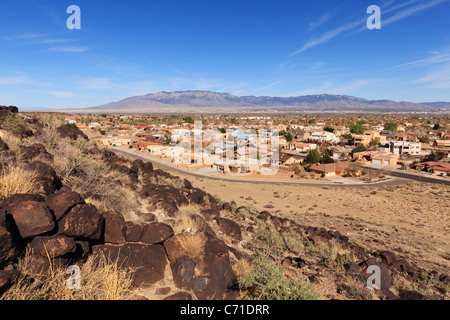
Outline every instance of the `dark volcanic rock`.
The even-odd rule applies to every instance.
[[[21,238],[28,238],[46,233],[53,230],[55,226],[54,216],[51,213],[49,209],[44,203],[33,201],[21,201],[23,202],[16,203],[10,211],[8,208],[8,213],[12,216],[20,234]]]
[[[82,138],[86,140],[88,140],[88,137],[80,130],[78,128],[65,126],[61,126],[57,128],[57,131],[62,138],[69,138],[73,140],[77,140],[78,138]]]
[[[58,233],[62,235],[76,238],[78,240],[97,241],[102,238],[104,227],[104,218],[98,211],[96,207],[90,204],[78,204],[63,218],[58,223],[59,230]]]
[[[34,253],[42,255],[43,257],[47,257],[53,258],[62,256],[69,253],[74,253],[76,250],[76,244],[74,239],[69,237],[57,235],[45,237],[41,236],[36,237],[31,241],[30,245]]]
[[[241,229],[239,225],[235,222],[232,220],[218,217],[216,220],[217,221],[220,228],[225,234],[232,237],[237,240],[242,240]]]
[[[18,277],[19,277],[20,273],[19,271],[11,270],[0,270],[0,297],[5,292],[14,284]]]
[[[14,237],[9,230],[10,228],[6,215],[4,211],[0,211],[0,268],[12,261],[16,258],[19,252],[16,242]]]
[[[187,292],[179,292],[165,298],[163,299],[166,300],[193,300],[193,298],[191,294]]]
[[[131,221],[127,221],[126,224],[126,236],[127,242],[139,242],[142,234],[146,225],[145,223]]]
[[[127,227],[125,221],[123,217],[120,213],[110,211],[102,214],[105,220],[104,239],[105,242],[114,243],[121,243],[126,242],[126,231]]]
[[[145,243],[152,244],[162,243],[174,235],[174,232],[171,226],[163,223],[153,222],[154,223],[149,223],[145,228],[142,234],[141,238],[141,242]]]
[[[164,277],[164,271],[167,264],[167,260],[164,248],[160,245],[137,244],[133,243],[126,243],[119,245],[113,244],[97,245],[93,247],[93,252],[103,252],[107,257],[113,261],[117,261],[118,265],[126,268],[130,268],[135,271],[134,286],[147,285],[151,285],[163,279]]]
[[[51,166],[39,161],[35,161],[28,166],[31,170],[36,172],[36,179],[40,185],[42,192],[48,195],[62,188],[62,184],[60,180],[57,176],[55,170]]]
[[[40,144],[34,144],[30,146],[20,146],[20,150],[23,154],[24,159],[28,161],[29,161],[37,157],[43,158],[44,159],[48,161],[53,161],[53,155],[49,154],[46,149],[44,145]]]
[[[84,204],[84,200],[82,198],[78,193],[71,191],[59,191],[59,192],[52,194],[48,196],[45,202],[52,211],[56,219],[59,220],[65,216],[75,205],[80,204]]]

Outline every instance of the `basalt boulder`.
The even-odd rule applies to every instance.
[[[104,228],[104,218],[98,211],[96,207],[90,204],[78,204],[67,213],[67,215],[58,222],[58,227],[59,229],[58,234],[74,237],[76,240],[97,241],[101,240]]]
[[[164,248],[160,245],[155,245],[131,243],[127,243],[123,244],[111,244],[97,245],[93,247],[93,252],[102,252],[107,257],[113,261],[117,261],[118,265],[124,268],[128,268],[132,271],[134,271],[134,285],[137,287],[151,285],[159,281],[164,279],[164,273],[167,263],[167,258]]]

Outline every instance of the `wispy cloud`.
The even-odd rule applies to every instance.
[[[401,68],[408,67],[420,66],[424,66],[442,63],[449,62],[450,60],[450,52],[445,53],[439,52],[433,52],[432,55],[426,58],[408,62],[389,67],[382,70],[380,71],[388,71]]]
[[[327,13],[323,15],[316,21],[314,21],[309,24],[309,28],[308,31],[311,31],[321,26],[330,20],[331,16],[331,14]]]
[[[384,17],[388,13],[398,11],[387,18],[382,18],[382,27],[384,27],[388,25],[399,21],[421,12],[425,10],[436,6],[448,1],[450,0],[435,0],[418,3],[418,0],[410,0],[392,7],[388,7],[382,11],[382,17]],[[367,16],[363,19],[348,23],[344,25],[328,31],[304,44],[301,48],[291,54],[290,56],[294,56],[311,48],[329,41],[337,36],[347,32],[358,32],[367,30],[366,26]],[[390,1],[388,5],[393,4]],[[400,9],[404,10],[399,11]]]
[[[406,18],[414,14],[418,13],[427,9],[438,5],[447,1],[449,0],[435,0],[433,1],[429,1],[410,7],[403,11],[395,13],[395,14],[388,18],[383,20],[382,23],[382,27],[386,26],[390,24]],[[417,1],[410,1],[410,3],[414,3]]]
[[[445,65],[439,67],[428,73],[420,79],[414,80],[410,83],[419,84],[424,84],[430,88],[441,89],[450,89],[450,63],[446,63]]]
[[[311,40],[305,44],[299,49],[291,54],[290,56],[294,56],[311,48],[320,44],[325,43],[344,32],[354,29],[354,28],[359,26],[366,21],[366,18],[360,20],[352,22],[340,27],[330,30],[326,32],[320,36],[312,40]]]
[[[76,96],[75,94],[71,92],[61,91],[51,91],[47,93],[53,96],[58,98],[67,99],[72,98]]]
[[[88,47],[67,46],[66,46],[54,46],[48,49],[52,52],[71,53],[75,53],[84,52],[90,50],[90,48]]]
[[[240,82],[230,85],[224,87],[218,90],[220,92],[235,92],[239,90],[237,89],[241,89],[247,86],[248,84],[247,82],[241,81]]]
[[[268,89],[278,85],[282,83],[284,81],[280,80],[278,80],[263,86],[256,89],[255,91],[264,91]]]
[[[27,76],[15,76],[11,77],[4,77],[0,78],[0,85],[6,86],[11,85],[15,85],[31,83],[33,81]]]

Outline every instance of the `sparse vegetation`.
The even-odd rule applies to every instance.
[[[91,255],[85,262],[79,264],[81,279],[81,289],[69,289],[67,285],[68,276],[66,268],[60,267],[52,264],[47,273],[37,273],[30,270],[28,263],[31,252],[29,249],[27,255],[20,261],[19,266],[21,274],[18,280],[0,299],[5,300],[129,300],[134,299],[134,293],[132,289],[133,275],[133,270],[126,268],[121,268],[118,262],[110,259],[104,255],[100,254]]]
[[[38,185],[36,181],[36,173],[28,170],[21,166],[11,164],[0,170],[0,202],[14,194],[21,193],[26,193],[39,194],[40,190]]]
[[[312,284],[302,280],[296,279],[288,279],[282,266],[271,261],[268,257],[261,253],[259,253],[253,261],[254,267],[251,272],[247,272],[244,276],[240,278],[239,283],[242,290],[246,290],[248,293],[250,298],[255,299],[280,300],[316,300],[320,299],[320,294],[317,292]]]

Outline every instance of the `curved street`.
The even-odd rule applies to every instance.
[[[110,147],[111,150],[118,152],[130,157],[148,162],[152,162],[155,167],[169,171],[186,175],[215,180],[223,180],[231,182],[236,182],[258,184],[280,185],[284,184],[308,186],[323,187],[354,188],[359,188],[363,186],[372,187],[376,187],[388,185],[392,186],[393,185],[405,184],[412,181],[439,183],[443,183],[448,182],[429,178],[425,179],[420,177],[401,174],[394,172],[393,173],[389,180],[377,182],[369,183],[342,184],[330,182],[309,182],[303,181],[281,180],[273,181],[275,180],[262,180],[238,179],[219,177],[214,177],[200,174],[173,167],[160,161],[157,159],[153,159],[134,153],[115,147]]]

